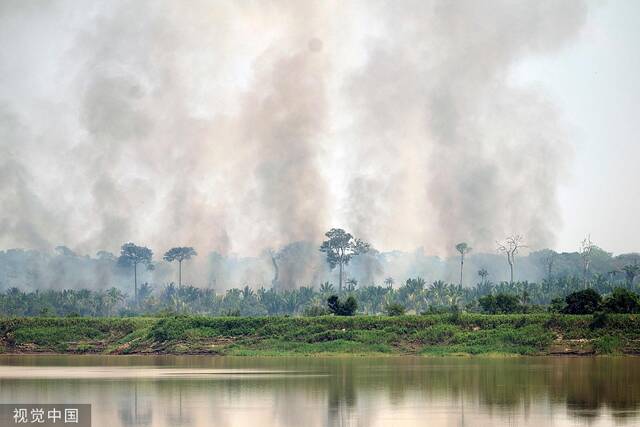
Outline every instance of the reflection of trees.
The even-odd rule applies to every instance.
[[[356,394],[386,389],[390,403],[400,406],[407,397],[419,395],[429,399],[438,398],[456,402],[477,402],[490,413],[523,411],[526,416],[534,404],[558,404],[566,406],[571,415],[579,417],[597,417],[605,407],[609,409],[614,417],[622,419],[634,416],[640,405],[640,364],[636,358],[617,358],[553,358],[475,359],[427,359],[395,358],[387,361],[360,359],[354,365],[350,360],[348,374],[327,385],[329,396],[335,396],[329,402],[329,410],[338,407],[340,393],[344,394],[343,405],[350,399],[355,404]],[[347,386],[341,389],[332,390],[340,385]]]
[[[334,376],[328,383],[327,397],[328,401],[327,407],[328,415],[328,424],[340,426],[350,425],[351,412],[356,403],[356,390],[354,386],[354,371],[349,365],[342,365],[337,371],[331,372]]]
[[[554,400],[560,401],[564,399],[571,415],[585,417],[596,417],[604,406],[610,409],[614,417],[621,419],[628,418],[640,407],[640,367],[634,358],[613,358],[591,358],[562,360],[563,368],[558,371],[551,385],[554,395]]]
[[[178,391],[177,396],[173,393],[172,401],[178,404],[173,406],[167,415],[167,425],[174,426],[188,426],[193,424],[193,419],[189,411],[183,408],[183,393],[182,391],[183,387],[181,383],[177,384]],[[189,395],[187,392],[187,399]]]
[[[141,402],[138,398],[138,382],[133,382],[130,392],[133,396],[125,396],[129,399],[121,401],[118,410],[119,418],[123,426],[149,426],[152,424],[153,412],[151,405],[147,402]]]
[[[627,357],[597,358],[394,358],[306,358],[196,358],[154,359],[144,362],[144,358],[122,359],[121,364],[152,364],[189,368],[195,367],[295,371],[285,375],[210,375],[195,379],[179,378],[106,381],[100,379],[23,381],[0,379],[0,400],[38,398],[53,400],[62,394],[71,400],[95,402],[95,416],[117,416],[123,426],[201,426],[207,420],[215,420],[220,424],[232,425],[245,403],[264,402],[256,409],[271,423],[283,426],[372,424],[385,408],[406,406],[427,409],[444,402],[453,412],[464,409],[467,425],[473,425],[475,412],[503,417],[521,414],[526,420],[529,412],[551,411],[565,407],[570,416],[587,420],[609,412],[620,421],[635,419],[640,408],[640,359]],[[92,365],[99,360],[91,358]]]

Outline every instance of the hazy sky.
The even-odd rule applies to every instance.
[[[83,253],[114,249],[129,240],[163,250],[174,245],[193,245],[203,254],[210,250],[251,254],[299,240],[318,241],[329,227],[343,226],[382,250],[424,248],[427,253],[452,254],[454,243],[465,240],[478,250],[495,251],[495,241],[511,233],[522,233],[533,250],[545,246],[574,251],[589,232],[594,243],[617,253],[639,249],[638,192],[640,62],[638,53],[640,2],[570,0],[510,1],[359,1],[189,2],[187,7],[171,1],[110,2],[61,0],[49,2],[0,0],[0,249],[11,247],[51,248],[62,243]]]
[[[517,81],[538,82],[556,105],[565,121],[573,151],[570,176],[559,192],[563,224],[558,235],[558,248],[569,251],[576,250],[581,240],[590,233],[594,243],[617,253],[640,250],[640,225],[638,221],[640,204],[640,82],[640,2],[631,0],[589,2],[587,21],[578,38],[558,52],[526,60],[514,71]]]

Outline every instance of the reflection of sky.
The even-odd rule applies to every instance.
[[[640,39],[640,1],[614,1],[604,2],[592,0],[587,23],[580,37],[554,55],[529,59],[516,70],[514,80],[519,83],[536,83],[547,93],[568,125],[569,139],[574,149],[574,160],[569,183],[560,192],[563,222],[563,229],[558,235],[558,250],[576,250],[580,241],[590,232],[595,243],[604,248],[618,253],[638,250],[637,243],[640,238],[640,229],[636,224],[640,201],[638,189],[640,170],[637,166],[640,153],[640,57],[638,46]]]
[[[32,379],[7,379],[7,372],[15,367],[0,366],[0,402],[93,403],[93,425],[113,427],[124,426],[204,426],[219,425],[259,427],[266,426],[311,426],[338,425],[369,426],[411,426],[418,425],[445,426],[556,425],[560,426],[583,425],[602,426],[618,424],[632,425],[640,420],[640,358],[581,359],[577,358],[511,359],[421,359],[402,358],[372,359],[358,357],[343,359],[262,359],[184,358],[167,368],[173,374],[166,376],[142,367],[135,369],[142,378],[123,378],[114,367],[95,368],[77,367],[72,379],[34,378],[42,375],[34,368]],[[261,370],[290,368],[324,375],[285,374],[263,375],[238,375],[239,366]],[[234,368],[233,373],[210,373],[195,379],[192,371],[198,363],[209,370],[215,364],[217,369]],[[51,359],[41,358],[35,364],[52,364]],[[180,378],[180,370],[186,367],[187,379]],[[144,357],[134,360],[133,365],[150,359]],[[62,370],[60,376],[68,376],[68,371]]]

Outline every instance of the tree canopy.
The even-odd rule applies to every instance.
[[[354,238],[351,234],[342,229],[333,228],[324,234],[327,238],[320,247],[320,251],[326,254],[326,259],[331,269],[334,269],[337,265],[339,268],[339,289],[342,289],[343,273],[343,269],[354,256],[368,252],[370,248],[369,244],[359,239]]]
[[[166,261],[171,262],[176,261],[181,262],[189,259],[195,256],[197,256],[197,252],[191,247],[174,247],[169,250],[164,254],[163,259]]]
[[[139,264],[151,265],[153,254],[152,250],[146,247],[142,246],[138,246],[133,243],[129,242],[122,245],[121,250],[120,256],[118,259],[118,263],[122,266],[136,266]]]
[[[349,233],[342,229],[333,228],[324,234],[327,238],[320,247],[320,251],[326,254],[327,261],[332,269],[341,264],[347,265],[353,256],[365,253],[370,249],[370,245],[360,239],[356,239]]]
[[[148,269],[153,269],[152,260],[153,254],[152,250],[146,247],[134,245],[136,244],[129,242],[122,245],[121,252],[118,262],[119,265],[124,266],[133,267],[134,273],[134,298],[137,303],[138,299],[137,272],[137,265],[140,264],[146,265]]]
[[[565,301],[566,305],[562,311],[563,313],[570,314],[591,314],[599,309],[602,301],[601,295],[593,289],[589,288],[583,290],[574,292],[566,296]]]

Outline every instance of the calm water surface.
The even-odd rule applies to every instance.
[[[640,358],[628,357],[594,358],[365,358],[247,358],[143,356],[0,356],[0,403],[92,403],[93,426],[252,426],[318,426],[333,425],[356,426],[507,426],[640,425]]]

